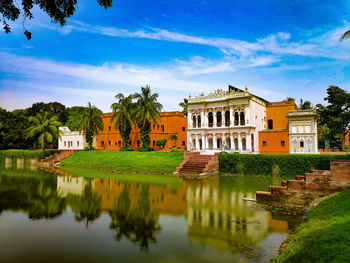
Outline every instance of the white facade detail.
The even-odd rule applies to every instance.
[[[290,153],[299,153],[303,154],[308,153],[318,153],[317,125],[317,121],[318,115],[314,110],[301,110],[297,111],[289,111],[288,117],[289,119],[289,137]]]
[[[218,90],[206,96],[203,94],[194,98],[189,97],[188,104],[188,144],[189,150],[211,153],[226,151],[226,152],[259,153],[258,132],[265,128],[266,116],[266,101],[258,97],[253,95],[246,90],[244,91],[234,87],[230,86],[228,91]]]
[[[58,127],[61,132],[61,138],[59,138],[58,143],[58,149],[61,150],[82,150],[86,147],[88,147],[88,144],[87,144],[85,139],[83,133],[79,133],[78,131],[72,131],[67,127]]]

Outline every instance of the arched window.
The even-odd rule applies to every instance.
[[[237,126],[239,125],[239,116],[238,112],[235,112],[234,117],[234,125]]]
[[[242,112],[240,114],[240,125],[243,125],[241,126],[245,125],[245,114],[246,113]]]
[[[236,137],[234,140],[234,144],[235,148],[234,148],[237,152],[238,150],[238,140]]]
[[[216,115],[217,119],[217,127],[221,127],[222,125],[222,115],[220,111],[219,112],[218,111]]]
[[[211,112],[209,112],[208,117],[208,123],[209,127],[213,127],[213,113]]]
[[[226,140],[226,149],[231,149],[231,142],[230,137],[227,137]]]
[[[202,150],[202,139],[199,139],[199,150]]]
[[[242,150],[245,151],[246,149],[246,138],[243,138],[242,141]]]
[[[222,148],[222,140],[223,139],[219,138],[217,140],[217,148],[220,149]]]
[[[230,111],[226,111],[225,114],[225,126],[230,126]]]
[[[200,128],[201,126],[201,117],[199,114],[197,117],[197,127]]]
[[[195,151],[196,149],[196,140],[194,139],[192,140],[193,148]]]
[[[213,140],[214,139],[210,138],[208,140],[208,146],[209,150],[213,150]]]
[[[193,123],[192,124],[193,128],[196,128],[196,117],[197,116],[193,115]]]

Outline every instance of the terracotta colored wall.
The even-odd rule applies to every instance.
[[[263,154],[284,154],[289,153],[289,131],[287,130],[274,131],[270,130],[272,131],[263,131],[259,132],[259,145],[260,153]],[[285,145],[283,148],[281,145],[281,141],[285,141]],[[263,145],[263,141],[266,141],[266,146],[264,147]]]
[[[177,146],[182,148],[187,147],[187,118],[183,116],[182,112],[160,112],[161,121],[157,124],[151,123],[151,130],[150,137],[151,141],[150,146],[156,148],[155,142],[160,139],[166,138],[168,141],[166,145],[167,148],[173,145],[173,142],[169,140],[169,135],[174,134],[178,135],[178,139],[176,143]],[[119,150],[122,146],[122,139],[120,135],[119,130],[114,129],[114,122],[111,124],[110,119],[113,113],[105,113],[103,117],[104,129],[103,131],[100,131],[97,140],[97,150]],[[141,147],[141,143],[139,130],[137,127],[133,127],[133,129],[130,135],[132,143],[132,147],[136,149]],[[163,132],[162,126],[164,126],[164,130]],[[184,145],[181,143],[184,142]]]
[[[348,133],[345,137],[345,146],[350,146],[350,133]]]
[[[283,101],[281,102],[272,102],[267,104],[266,109],[266,129],[268,129],[268,120],[271,119],[273,120],[273,130],[289,129],[288,128],[288,119],[285,117],[287,116],[289,111],[292,110],[298,110],[298,108],[295,103],[294,101]]]

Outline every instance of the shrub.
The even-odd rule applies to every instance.
[[[164,148],[167,142],[167,139],[161,139],[156,141],[156,145],[160,148]]]
[[[138,151],[143,152],[147,152],[154,151],[154,148],[150,147],[142,147],[144,148],[139,148]]]
[[[3,159],[7,157],[14,158],[33,159],[41,160],[55,153],[61,152],[58,150],[48,150],[44,151],[38,150],[39,151],[29,150],[19,150],[11,149],[9,150],[0,150],[0,159]]]
[[[134,149],[130,146],[125,146],[121,147],[119,151],[134,151]]]
[[[277,165],[280,176],[289,176],[302,175],[313,168],[315,169],[326,170],[330,169],[330,161],[337,159],[350,159],[350,155],[331,155],[309,154],[296,154],[274,155],[248,154],[233,154],[223,153],[219,155],[219,168],[221,172],[236,174],[242,173],[242,168],[244,175],[273,175],[273,170]]]

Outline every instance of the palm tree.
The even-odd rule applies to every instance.
[[[48,143],[52,143],[54,138],[60,138],[60,134],[61,132],[58,127],[62,124],[58,121],[58,116],[53,116],[49,117],[49,113],[47,112],[40,111],[36,116],[31,116],[27,119],[31,122],[32,126],[31,126],[25,130],[26,135],[27,134],[26,138],[37,138],[40,145],[43,150],[45,150],[45,145]]]
[[[188,115],[188,99],[184,98],[182,103],[181,101],[179,104],[179,106],[183,108],[182,112],[183,112],[185,117],[189,116]]]
[[[115,129],[119,129],[123,142],[123,146],[130,146],[131,144],[130,134],[132,129],[132,125],[134,121],[136,107],[132,100],[133,97],[130,95],[126,97],[121,93],[119,93],[114,97],[120,101],[117,102],[112,104],[111,107],[113,114],[111,118],[111,122],[115,120]]]
[[[345,39],[350,38],[350,30],[346,31],[339,39],[339,41],[343,41]]]
[[[136,123],[140,129],[141,135],[142,147],[145,148],[149,147],[150,143],[150,138],[149,134],[151,131],[151,120],[155,123],[161,118],[159,114],[163,107],[157,100],[159,95],[156,93],[152,94],[149,84],[145,87],[141,87],[141,93],[136,93],[132,96],[137,100],[136,104],[138,109],[136,115]]]
[[[104,125],[102,119],[103,112],[96,107],[92,106],[90,102],[88,102],[88,106],[86,111],[82,116],[79,126],[79,132],[81,133],[83,132],[90,149],[91,149],[92,144],[93,142],[94,136],[98,135],[99,131],[104,129]]]
[[[169,139],[173,141],[174,142],[174,146],[176,146],[176,141],[178,140],[178,136],[175,134],[171,134],[169,137]]]

